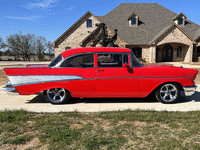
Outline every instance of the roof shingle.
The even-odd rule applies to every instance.
[[[177,16],[177,14],[160,5],[156,3],[123,3],[117,7],[104,16],[97,16],[100,20],[106,24],[109,28],[114,29],[118,29],[118,35],[128,43],[128,44],[133,45],[148,44],[159,35],[160,31],[161,32],[174,23],[173,19]],[[186,19],[186,26],[180,28],[192,38],[194,39],[198,36],[196,32],[200,29],[200,26]],[[127,18],[133,13],[137,14],[140,18],[139,19],[139,26],[137,27],[129,27],[129,24]]]

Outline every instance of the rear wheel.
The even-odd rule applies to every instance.
[[[155,94],[158,101],[162,102],[163,103],[174,103],[179,99],[180,93],[180,89],[178,85],[174,83],[167,83],[165,84],[164,84],[158,88]]]
[[[53,104],[62,104],[67,102],[67,101],[70,97],[70,93],[64,89],[62,88],[54,88],[52,89],[48,89],[48,90],[44,92],[44,96],[47,102],[49,102]]]

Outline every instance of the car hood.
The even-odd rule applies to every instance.
[[[170,65],[172,66],[168,65],[145,65],[145,67],[152,68],[182,68],[180,67],[174,66]]]
[[[198,70],[194,69],[178,67],[165,65],[148,65],[144,66],[141,72],[141,75],[144,77],[149,77],[147,76],[152,77],[191,77],[195,79],[196,76],[198,72]]]

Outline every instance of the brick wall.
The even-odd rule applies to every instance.
[[[91,32],[96,28],[95,24],[100,22],[91,15],[88,15],[80,21],[73,29],[71,29],[69,33],[68,33],[64,36],[63,37],[60,41],[62,42],[58,43],[57,44],[55,50],[55,57],[65,50],[66,47],[76,48],[81,47],[80,44],[81,41],[89,35],[88,31]],[[91,19],[92,21],[92,27],[87,27],[86,25],[87,19]]]
[[[191,45],[193,44],[191,40],[177,28],[175,27],[172,28],[172,29],[167,32],[169,33],[167,33],[160,38],[156,43],[158,45],[160,45],[168,43],[181,43],[187,45]]]

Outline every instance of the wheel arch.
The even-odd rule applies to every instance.
[[[160,84],[157,86],[155,87],[157,88],[153,88],[155,89],[151,91],[148,95],[149,95],[156,92],[158,88],[159,88],[165,84],[171,84],[169,83],[173,84],[173,83],[178,85],[180,90],[183,90],[183,86],[178,82],[172,81],[166,81],[168,82],[164,82]]]

